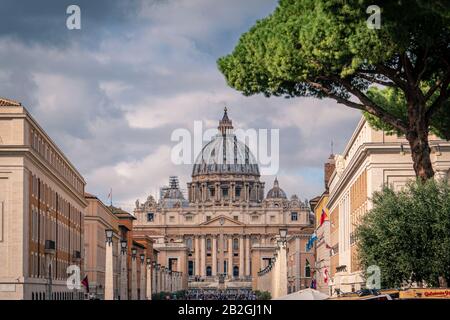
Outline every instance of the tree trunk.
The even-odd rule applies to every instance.
[[[429,122],[425,115],[425,106],[416,100],[414,101],[409,101],[408,115],[409,121],[409,129],[406,135],[406,139],[408,140],[411,150],[411,154],[416,177],[424,181],[434,177],[434,171],[432,167],[430,155],[431,151],[428,140],[429,130]]]

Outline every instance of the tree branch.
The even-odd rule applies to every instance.
[[[438,97],[428,109],[426,112],[426,116],[427,120],[430,120],[433,115],[441,108],[445,101],[449,98],[450,94],[449,83],[450,85],[450,74],[447,74],[447,75],[443,82],[440,89],[440,93]]]
[[[377,78],[368,76],[364,74],[357,74],[356,77],[359,77],[365,79],[365,80],[380,84],[381,85],[390,87],[394,87],[397,85],[393,82],[385,81],[378,79]]]
[[[348,92],[352,93],[356,97],[363,103],[365,107],[365,111],[379,118],[385,122],[389,124],[398,130],[406,134],[408,128],[406,124],[400,119],[392,115],[377,105],[371,100],[361,91],[353,86],[347,79],[340,79],[339,83],[340,82]]]

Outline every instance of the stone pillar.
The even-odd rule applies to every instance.
[[[163,267],[161,267],[160,272],[160,278],[159,276],[160,280],[160,288],[159,292],[161,292],[165,291],[165,268]]]
[[[232,202],[236,201],[235,200],[235,184],[236,183],[232,182],[230,184],[230,197]]]
[[[131,289],[131,300],[136,300],[138,299],[137,290],[137,266],[136,257],[132,257],[132,270]]]
[[[156,270],[156,266],[152,264],[151,271],[152,285],[151,283],[152,291],[150,292],[155,293],[156,293],[157,286],[156,283],[156,274],[157,274]]]
[[[239,239],[239,276],[242,277],[245,275],[244,258],[244,238],[242,234]]]
[[[128,256],[126,251],[122,251],[121,254],[121,262],[120,283],[120,299],[123,300],[128,300],[128,275],[127,258]]]
[[[211,239],[212,243],[212,248],[211,246],[212,252],[212,275],[213,277],[216,276],[217,272],[217,236],[215,235],[213,235]]]
[[[146,265],[146,299],[148,300],[152,300],[152,292],[153,286],[152,288],[153,276],[152,268],[151,264],[147,264],[149,265]]]
[[[194,263],[195,271],[195,276],[199,276],[200,274],[200,249],[199,240],[198,236],[195,236],[195,259]]]
[[[234,236],[230,235],[228,237],[228,256],[227,269],[228,267],[227,273],[231,278],[233,275],[233,237]]]
[[[204,277],[206,276],[206,242],[205,235],[202,235],[201,238],[201,252],[200,257],[201,263],[200,268],[201,276]]]
[[[220,185],[217,181],[215,184],[215,200],[218,201],[220,200]]]
[[[104,291],[105,289],[104,299],[107,300],[114,300],[114,284],[113,263],[114,265],[113,258],[113,244],[112,240],[110,241],[106,240],[106,255],[105,260],[106,258],[105,267],[105,284]]]
[[[146,300],[146,291],[147,287],[146,282],[146,274],[147,274],[146,270],[145,259],[144,262],[141,262],[140,269],[140,295],[139,300]]]
[[[219,251],[219,261],[218,270],[219,274],[223,274],[224,272],[223,266],[224,264],[224,237],[223,233],[220,233],[218,241],[219,241],[219,247],[218,245]]]
[[[280,247],[278,258],[279,262],[278,270],[279,276],[280,277],[278,283],[279,287],[278,290],[278,297],[281,297],[287,295],[287,286],[288,282],[287,277],[287,255],[286,244],[282,244]]]
[[[246,276],[250,276],[251,274],[250,266],[251,258],[250,244],[251,245],[250,239],[250,235],[247,235],[245,241],[245,247],[246,245],[245,254],[245,274]]]

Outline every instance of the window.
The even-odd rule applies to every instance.
[[[210,197],[214,197],[215,195],[215,189],[213,188],[211,188],[209,189],[210,193]]]
[[[191,249],[192,251],[193,244],[193,242],[192,238],[187,238],[186,243],[186,244],[190,251]]]
[[[190,222],[193,221],[193,216],[189,215],[188,214],[185,218],[186,222]]]
[[[147,213],[147,221],[149,222],[153,222],[154,220],[154,213],[150,212],[151,213]]]
[[[211,220],[211,216],[206,216],[206,221],[210,221]]]
[[[237,216],[233,216],[233,218],[235,221],[239,221],[239,217]]]
[[[297,212],[291,212],[291,221],[298,221],[298,216]]]
[[[305,277],[311,277],[311,271],[310,264],[308,260],[306,260],[305,273]]]
[[[234,238],[233,241],[233,250],[238,250],[239,248],[239,240],[236,238]]]
[[[228,197],[228,188],[223,188],[222,190],[223,196],[224,198]]]
[[[211,239],[209,238],[207,239],[206,240],[206,248],[209,252],[211,249]]]
[[[206,269],[206,276],[210,277],[211,275],[212,277],[212,270],[211,266],[207,266]]]
[[[273,216],[270,216],[270,222],[275,222],[275,216],[271,215]]]
[[[175,221],[175,217],[174,216],[170,216],[169,219],[170,222],[174,222]]]
[[[241,188],[237,187],[235,190],[236,197],[240,197],[241,195]]]
[[[194,262],[192,261],[188,261],[188,274],[189,276],[193,276],[194,274]]]
[[[251,219],[253,222],[257,222],[259,220],[259,216],[255,215],[254,214],[251,218]]]
[[[233,277],[238,277],[239,275],[239,268],[238,266],[234,266],[233,269]]]

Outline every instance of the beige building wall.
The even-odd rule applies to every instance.
[[[336,156],[336,169],[330,181],[330,194],[328,206],[332,214],[331,222],[333,226],[333,219],[338,220],[337,234],[331,228],[331,238],[332,246],[337,245],[335,255],[331,257],[332,268],[338,268],[331,271],[333,276],[332,291],[339,289],[343,292],[349,292],[361,289],[365,285],[358,263],[354,231],[363,216],[372,206],[370,199],[373,193],[381,189],[383,185],[389,185],[399,190],[410,180],[415,178],[408,141],[404,138],[395,136],[388,136],[382,131],[374,131],[365,120],[361,119],[343,154]],[[450,160],[450,143],[430,135],[431,159],[437,178],[449,176]]]
[[[82,290],[70,290],[66,284],[68,266],[75,265],[80,268],[80,276],[83,271],[83,247],[84,211],[86,204],[84,197],[84,189],[85,183],[83,178],[45,132],[19,103],[0,98],[0,266],[0,299],[64,299],[74,299],[83,298]]]
[[[112,246],[113,250],[113,274],[114,298],[117,299],[119,294],[119,259],[119,220],[98,198],[90,194],[86,194],[86,198],[88,205],[85,216],[85,251],[86,255],[85,264],[85,271],[88,276],[91,296],[100,299],[104,299],[105,279],[106,245],[106,230],[111,229],[114,233]]]

